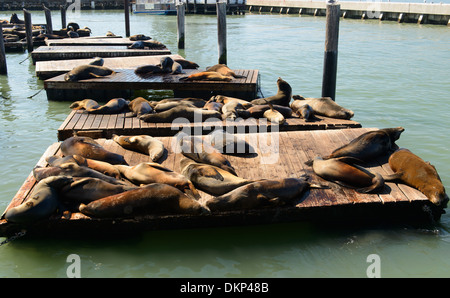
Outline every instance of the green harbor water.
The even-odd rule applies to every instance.
[[[81,259],[81,277],[366,277],[368,255],[377,254],[380,258],[381,277],[450,277],[450,216],[444,213],[439,223],[418,227],[409,225],[360,227],[356,226],[338,227],[300,223],[224,228],[212,228],[147,232],[139,236],[102,239],[73,239],[69,238],[21,239],[0,246],[0,277],[65,277],[68,266],[67,257],[76,253]],[[354,120],[366,127],[381,128],[403,126],[405,131],[397,143],[435,165],[446,188],[450,189],[450,81],[449,77],[450,45],[450,28],[444,26],[341,19],[340,30],[336,101],[355,112]],[[239,16],[227,16],[228,66],[233,69],[260,69],[263,96],[276,94],[276,78],[281,77],[291,85],[294,93],[309,97],[320,97],[321,91],[325,28],[325,17],[270,14],[247,14]],[[37,79],[31,59],[27,59],[28,53],[7,53],[8,76],[0,76],[0,208],[4,210],[47,147],[58,140],[55,133],[70,111],[68,102],[49,102],[44,91],[38,93],[43,87],[43,82]],[[163,43],[173,52],[206,67],[217,63],[217,18],[213,15],[186,15],[186,50],[177,50],[176,16],[153,16],[141,14],[131,16],[131,34],[146,34]],[[92,35],[103,35],[108,31],[125,36],[124,16],[121,11],[98,11],[82,11],[77,15],[68,14],[67,19],[92,28]],[[44,13],[32,11],[32,23],[45,23]],[[53,28],[60,28],[59,13],[53,12]],[[166,94],[154,91],[149,97],[160,98]],[[9,17],[12,12],[0,12],[0,19]]]

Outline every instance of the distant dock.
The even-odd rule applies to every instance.
[[[434,24],[449,25],[450,17],[450,4],[432,3],[410,3],[371,1],[347,1],[339,2],[341,13],[343,18],[363,19],[374,19],[423,24]],[[256,13],[271,13],[308,15],[319,16],[325,16],[326,12],[326,1],[320,1],[282,0],[284,1],[270,0],[246,0],[246,2],[249,12]]]

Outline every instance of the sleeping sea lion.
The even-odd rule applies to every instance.
[[[83,99],[85,100],[77,101],[73,102],[69,107],[71,109],[77,110],[82,109],[89,111],[94,110],[100,107],[100,106],[97,101],[90,99]]]
[[[329,155],[322,158],[327,159],[341,157],[352,157],[363,161],[368,162],[378,157],[389,153],[399,148],[395,143],[399,138],[404,129],[403,127],[399,127],[395,128],[388,128],[371,131],[364,133],[347,144],[336,149]]]
[[[116,114],[121,112],[128,107],[129,101],[122,98],[115,98],[110,100],[106,103],[106,104],[99,107],[98,108],[89,110],[88,112],[92,114]]]
[[[124,148],[128,150],[136,151],[150,156],[151,161],[156,161],[161,158],[165,150],[163,143],[159,140],[151,136],[147,135],[125,136],[121,136],[113,134],[113,140],[118,144]]]
[[[145,114],[151,113],[153,110],[150,104],[147,100],[142,97],[138,97],[129,102],[128,106],[129,110],[133,113],[133,116],[139,117]]]
[[[63,141],[60,146],[61,151],[63,156],[74,155],[80,155],[86,158],[104,161],[113,164],[127,164],[123,156],[109,151],[104,148],[92,139],[93,138],[78,136],[73,136]]]
[[[138,35],[133,35],[129,37],[130,41],[149,40],[152,38],[143,34],[136,34]]]
[[[294,113],[300,117],[301,118],[306,120],[304,121],[312,121],[310,120],[314,119],[314,111],[311,106],[300,101],[296,100],[295,100],[291,103],[290,107]]]
[[[239,102],[245,109],[247,109],[253,105],[248,101],[243,99],[237,98],[221,95],[211,96],[210,100],[224,104],[224,105],[230,102],[235,101]]]
[[[236,176],[227,171],[212,165],[199,163],[187,157],[183,157],[180,161],[181,172],[187,179],[193,183],[196,188],[212,195],[222,195],[238,187],[252,182],[253,181],[242,178]]]
[[[157,113],[163,112],[171,109],[175,107],[182,107],[187,108],[185,107],[193,108],[193,109],[197,108],[192,102],[188,101],[173,101],[171,102],[159,103],[154,106],[154,111]]]
[[[200,98],[196,98],[189,97],[185,98],[166,98],[162,100],[156,101],[152,101],[151,104],[152,108],[153,108],[157,105],[165,103],[182,102],[188,102],[199,108],[203,108],[206,103],[206,100]]]
[[[65,81],[75,81],[94,78],[98,78],[114,74],[116,72],[104,66],[90,65],[81,65],[74,68],[70,71],[64,76]]]
[[[353,159],[345,157],[333,158],[325,160],[319,157],[309,162],[308,165],[312,166],[315,173],[319,176],[326,180],[332,181],[338,184],[346,187],[355,189],[359,192],[364,193],[369,193],[384,187],[384,180],[380,173],[374,173],[355,164],[351,164]]]
[[[174,63],[175,62],[179,63],[182,67],[184,69],[196,69],[200,66],[196,63],[188,60],[182,59],[174,59]]]
[[[309,183],[305,177],[299,178],[291,178],[262,180],[253,182],[239,187],[223,195],[210,199],[206,202],[206,206],[213,212],[217,212],[237,210],[244,210],[283,206],[292,206],[296,203],[301,200],[304,192],[311,188],[325,188],[322,186]]]
[[[305,98],[299,95],[293,95],[294,101],[292,104],[294,106],[308,104],[313,110],[315,114],[333,118],[350,120],[354,116],[354,112],[348,109],[346,109],[339,105],[329,97],[313,98]]]
[[[223,104],[224,103],[220,103],[213,100],[209,100],[204,106],[203,109],[208,110],[216,111],[220,112],[222,110]]]
[[[254,105],[266,104],[268,102],[275,105],[279,105],[286,106],[288,107],[292,96],[292,89],[290,85],[280,77],[279,77],[277,81],[278,90],[276,95],[264,98],[260,98],[252,100],[251,103]]]
[[[200,199],[200,195],[197,190],[192,183],[184,176],[171,170],[164,167],[159,164],[151,162],[144,162],[134,166],[116,165],[117,168],[123,177],[127,179],[136,185],[156,183],[162,183],[170,185],[175,187],[185,192],[189,195],[196,199]]]
[[[285,123],[286,121],[284,117],[279,111],[275,110],[272,104],[268,102],[268,104],[270,108],[266,110],[263,114],[263,116],[269,120],[271,122],[280,125]]]
[[[25,224],[34,222],[42,219],[46,219],[56,211],[59,205],[59,190],[73,181],[73,178],[64,176],[56,176],[54,177],[49,177],[38,182],[34,187],[27,200],[18,206],[12,208],[7,211],[4,216],[8,222],[20,223]]]
[[[223,120],[227,119],[231,119],[234,120],[240,116],[238,112],[239,111],[245,111],[244,107],[239,101],[235,100],[233,101],[229,101],[225,104],[223,105],[221,110],[222,114],[222,118]],[[247,118],[249,117],[244,117]]]
[[[205,121],[206,119],[213,118],[221,119],[221,114],[216,111],[204,110],[200,108],[196,108],[180,106],[177,106],[163,112],[144,115],[138,118],[144,122],[159,123],[157,122],[168,123],[172,122],[178,118],[186,119],[191,122],[198,121]]]
[[[141,65],[136,67],[134,71],[139,77],[139,75],[156,74],[161,74],[166,72],[160,67],[162,66],[150,64],[145,64],[147,65]]]
[[[216,64],[216,65],[209,67],[206,68],[206,71],[215,72],[216,72],[224,76],[238,78],[246,78],[246,76],[238,75],[224,64]]]
[[[262,104],[264,105],[253,105],[245,110],[249,113],[250,118],[251,117],[256,118],[260,118],[264,117],[264,113],[268,110],[271,109],[271,106],[267,104]],[[290,118],[292,115],[292,109],[288,107],[279,105],[272,105],[273,109],[279,112],[283,115],[284,118]]]
[[[108,217],[112,218],[131,217],[135,215],[151,215],[174,214],[189,214],[196,215],[209,213],[207,209],[202,206],[199,202],[187,196],[180,190],[172,186],[159,183],[152,183],[152,184],[134,189],[115,195],[103,198],[92,202],[86,205],[81,204],[79,209],[83,214],[94,217]]]
[[[426,162],[418,156],[406,149],[399,149],[392,154],[389,158],[389,165],[393,171],[395,173],[384,178],[387,180],[393,180],[397,179],[406,184],[420,191],[434,204],[440,207],[445,208],[449,199],[438,173],[435,167],[428,162]]]
[[[65,157],[51,156],[45,159],[50,166],[56,167],[66,163],[75,163],[81,166],[87,167],[94,170],[106,175],[110,176],[116,179],[120,179],[121,178],[120,174],[116,168],[111,164],[107,162],[102,161],[93,159],[85,158],[79,155],[70,155]]]
[[[222,130],[216,130],[209,134],[210,140],[210,144],[215,148],[222,154],[232,154],[236,155],[243,154],[252,154],[256,153],[255,149],[244,139],[233,134],[228,133]]]
[[[225,76],[216,72],[208,71],[202,71],[204,72],[195,73],[188,76],[179,78],[180,81],[226,81],[228,82],[232,80],[232,76]]]

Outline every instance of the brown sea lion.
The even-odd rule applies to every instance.
[[[279,77],[277,81],[278,90],[276,95],[264,98],[260,98],[252,100],[251,103],[254,105],[266,104],[268,102],[275,105],[280,105],[289,107],[289,105],[292,95],[292,89],[290,85],[280,77]]]
[[[173,122],[176,118],[186,119],[190,122],[199,121],[204,121],[210,118],[216,118],[221,119],[221,114],[216,111],[204,110],[200,108],[196,108],[180,106],[177,106],[166,111],[158,113],[148,114],[139,117],[142,121],[147,122],[156,123],[160,122],[167,123]]]
[[[196,69],[200,66],[196,63],[188,60],[182,59],[174,59],[174,62],[181,64],[182,68],[185,69]]]
[[[165,149],[163,143],[159,140],[151,136],[147,135],[125,136],[124,135],[120,136],[114,134],[112,139],[118,144],[127,150],[131,150],[139,152],[150,156],[151,161],[156,161],[161,158],[164,153]]]
[[[213,71],[202,71],[204,72],[195,73],[188,76],[179,78],[180,81],[224,81],[228,82],[232,80],[232,76],[225,76]]]
[[[88,112],[92,114],[115,114],[119,113],[123,111],[128,107],[129,101],[126,100],[122,98],[115,98],[110,100],[106,103],[106,104],[99,107],[98,108],[89,110]]]
[[[224,64],[216,64],[216,65],[209,67],[206,68],[206,71],[215,72],[216,72],[224,76],[238,78],[246,78],[246,76],[238,75]]]
[[[227,171],[215,166],[207,164],[199,163],[187,157],[183,157],[180,162],[181,173],[194,184],[195,187],[211,195],[222,195],[238,187],[252,182],[253,181],[242,178],[236,176]]]
[[[225,104],[222,107],[221,111],[223,120],[227,119],[231,119],[234,120],[239,117],[240,117],[239,111],[241,111],[245,110],[244,106],[238,101],[236,100],[232,100],[234,101],[229,101]],[[247,118],[249,117],[244,117]]]
[[[93,138],[78,136],[73,136],[63,141],[60,146],[62,154],[65,156],[74,155],[79,155],[86,158],[98,160],[107,162],[111,164],[127,164],[123,156],[109,151],[104,148],[92,139]]]
[[[250,117],[256,118],[260,118],[264,117],[264,112],[272,108],[267,104],[262,104],[264,105],[253,105],[245,110],[249,113]],[[292,109],[288,107],[279,105],[272,105],[273,109],[274,109],[282,114],[284,118],[290,118],[292,115]]]
[[[272,123],[274,123],[280,125],[285,123],[286,121],[284,117],[280,112],[275,109],[274,109],[273,105],[269,103],[270,108],[265,111],[263,115],[266,118]]]
[[[398,147],[395,143],[399,138],[404,129],[403,127],[399,127],[395,128],[388,128],[371,131],[364,133],[347,144],[336,149],[329,155],[322,158],[327,159],[341,157],[352,157],[367,162],[371,161],[378,157],[396,150]]]
[[[188,102],[199,108],[203,108],[206,103],[206,100],[200,98],[196,98],[189,97],[185,98],[167,98],[157,101],[151,101],[150,103],[153,109],[156,105],[165,103],[182,102]]]
[[[139,117],[142,115],[147,114],[152,112],[153,110],[150,104],[147,100],[142,97],[137,97],[129,102],[128,107],[133,114],[133,116]]]
[[[384,187],[384,180],[381,174],[372,172],[355,164],[350,164],[353,162],[353,158],[341,157],[324,160],[319,157],[311,161],[308,165],[312,166],[315,173],[319,176],[326,180],[332,181],[338,184],[349,188],[353,188],[362,193],[369,193]]]
[[[93,217],[108,218],[114,218],[131,217],[137,215],[154,215],[177,214],[187,214],[196,215],[209,213],[210,212],[197,201],[187,196],[180,190],[170,185],[158,183],[153,183],[148,185],[94,201],[86,205],[81,204],[79,210],[84,214]]]
[[[435,167],[407,149],[399,149],[392,154],[389,158],[389,165],[394,172],[395,173],[386,177],[386,180],[393,180],[397,179],[406,184],[420,191],[434,204],[440,207],[445,208],[449,199],[438,173]]]
[[[98,78],[110,75],[115,74],[115,71],[103,66],[92,65],[86,64],[88,65],[83,65],[77,66],[67,73],[64,77],[65,81],[77,81],[81,80],[94,78]]]
[[[56,211],[59,205],[59,190],[73,181],[73,178],[64,176],[57,176],[53,177],[49,177],[38,182],[34,187],[27,200],[18,206],[9,209],[4,216],[8,222],[21,223],[25,224],[34,222],[42,219],[46,219]]]
[[[180,146],[182,154],[187,157],[197,162],[202,163],[213,165],[231,173],[237,176],[235,170],[227,159],[216,149],[206,142],[204,142],[201,138],[195,137],[186,136],[180,139]]]
[[[214,100],[210,100],[204,105],[203,109],[208,110],[216,111],[221,112],[223,105],[223,103],[215,102]]]
[[[314,115],[315,115],[314,111],[310,105],[306,104],[305,105],[302,101],[296,100],[295,100],[291,103],[290,107],[295,114],[306,121],[310,121],[314,119]]]
[[[245,109],[247,109],[253,105],[248,101],[243,99],[232,97],[221,95],[215,95],[210,98],[210,101],[214,100],[213,101],[224,104],[224,105],[230,102],[234,102],[236,101],[240,103]]]
[[[144,162],[134,166],[116,165],[117,168],[123,177],[127,179],[136,185],[156,183],[164,183],[175,187],[185,192],[189,195],[196,199],[200,199],[200,195],[197,190],[192,183],[184,176],[160,165],[160,164],[149,162]]]
[[[167,72],[160,67],[162,66],[151,64],[146,64],[144,65],[137,66],[134,70],[134,73],[138,75],[156,74],[162,74]]]
[[[83,99],[85,100],[77,101],[73,102],[68,108],[76,110],[83,109],[87,111],[91,111],[96,109],[100,107],[100,106],[97,101],[90,99]]]
[[[116,168],[112,164],[102,161],[86,158],[79,155],[68,155],[70,156],[61,157],[55,156],[51,156],[46,159],[50,166],[56,167],[66,163],[75,163],[81,166],[87,167],[94,170],[117,179],[121,178],[120,174]]]
[[[294,178],[274,179],[257,181],[237,188],[223,195],[210,199],[206,202],[206,206],[213,212],[217,212],[237,210],[244,210],[285,206],[292,206],[302,199],[302,195],[310,188],[325,188],[322,186],[309,183],[305,177],[300,178]]]
[[[175,107],[182,107],[197,108],[192,102],[188,101],[170,101],[172,102],[159,103],[154,106],[154,111],[157,113],[163,112],[171,109]]]
[[[137,188],[137,186],[117,184],[113,184],[105,181],[101,179],[89,177],[85,177],[81,178],[74,178],[73,182],[64,186],[60,192],[60,200],[66,203],[87,203],[109,196],[117,194],[133,189]]]
[[[315,114],[333,118],[350,120],[354,116],[354,112],[348,109],[346,109],[339,105],[329,97],[313,98],[305,98],[300,95],[293,95],[294,100],[293,105],[301,105],[308,104],[313,109]],[[295,102],[300,99],[300,102]]]
[[[212,146],[217,149],[220,153],[224,154],[239,155],[243,154],[243,155],[256,153],[255,149],[243,138],[239,137],[234,134],[228,133],[222,130],[214,130],[209,136],[209,141]]]
[[[152,38],[143,34],[135,34],[137,35],[133,35],[129,37],[130,41],[149,40]]]

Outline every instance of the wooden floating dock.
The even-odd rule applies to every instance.
[[[90,114],[85,111],[79,110],[73,110],[59,128],[57,134],[59,142],[73,136],[75,131],[80,135],[89,136],[95,138],[111,138],[113,134],[121,135],[146,134],[153,136],[175,136],[179,131],[183,131],[189,134],[208,134],[218,128],[222,128],[230,133],[269,132],[273,130],[270,122],[266,119],[250,119],[238,121],[209,121],[201,123],[180,124],[180,125],[169,123],[148,123],[141,120],[136,117],[131,117],[131,112],[116,114]],[[280,131],[309,130],[341,129],[344,128],[361,128],[361,124],[351,120],[344,120],[318,116],[316,121],[307,122],[296,116],[291,118],[286,118],[286,124],[274,127]]]
[[[117,57],[138,56],[161,55],[168,55],[172,53],[167,49],[156,50],[134,49],[129,49],[125,46],[40,46],[31,53],[32,59],[34,64],[38,61],[58,60],[75,59],[83,59],[98,57]]]
[[[68,212],[53,216],[47,220],[43,220],[25,228],[28,234],[63,235],[112,234],[161,229],[190,228],[260,224],[301,221],[324,222],[372,222],[381,223],[410,221],[414,222],[436,220],[440,217],[440,211],[419,191],[402,184],[387,182],[384,189],[376,194],[362,194],[326,181],[315,175],[304,162],[319,155],[326,155],[336,148],[347,143],[363,133],[372,130],[372,128],[357,128],[353,129],[279,132],[279,134],[265,134],[270,143],[261,140],[261,134],[251,134],[239,135],[252,144],[252,140],[259,137],[259,146],[254,146],[258,156],[246,157],[226,156],[235,168],[238,176],[254,180],[263,178],[270,179],[293,177],[298,177],[305,173],[310,175],[313,183],[329,184],[330,189],[315,189],[307,192],[303,197],[299,198],[295,206],[256,210],[224,212],[205,215],[174,215],[160,216],[148,215],[125,219],[94,219],[77,212],[72,213]],[[101,139],[97,141],[108,150],[123,155],[130,166],[149,161],[149,156],[124,149],[109,139]],[[160,160],[161,165],[180,173],[180,154],[175,154],[171,147],[172,137],[159,137],[168,151]],[[31,172],[12,200],[7,210],[26,201],[36,182]],[[0,220],[0,236],[10,236],[22,230],[25,227]],[[392,173],[385,156],[367,166],[371,170],[387,174]],[[40,166],[46,166],[46,156],[61,155],[59,147],[61,143],[53,143],[36,164]],[[200,191],[203,202],[211,196]],[[276,158],[274,164],[264,164],[271,158]]]
[[[77,38],[53,39],[48,39],[44,41],[47,46],[127,46],[131,45],[136,41],[132,41],[128,38],[118,37],[119,38],[113,37],[81,37]]]
[[[37,77],[42,80],[48,79],[68,72],[75,67],[81,65],[89,63],[92,59],[73,59],[69,60],[41,61],[36,62],[35,72]],[[135,69],[137,66],[149,64],[159,64],[161,58],[167,56],[173,59],[185,59],[176,53],[175,55],[166,55],[144,56],[125,57],[103,58],[105,67],[112,69]]]
[[[105,77],[85,80],[81,80],[76,82],[66,82],[63,75],[58,76],[44,81],[44,87],[47,93],[48,100],[60,100],[75,101],[87,98],[92,98],[100,101],[118,97],[128,97],[132,94],[131,90],[174,90],[174,97],[193,97],[209,99],[213,95],[218,95],[218,94],[251,100],[257,97],[260,83],[258,70],[233,70],[236,74],[245,76],[245,78],[234,78],[231,82],[219,81],[180,81],[179,78],[202,71],[200,70],[184,69],[185,74],[175,74],[154,75],[142,77],[135,74],[133,69],[114,69],[118,73]],[[119,91],[126,93],[121,95]]]

